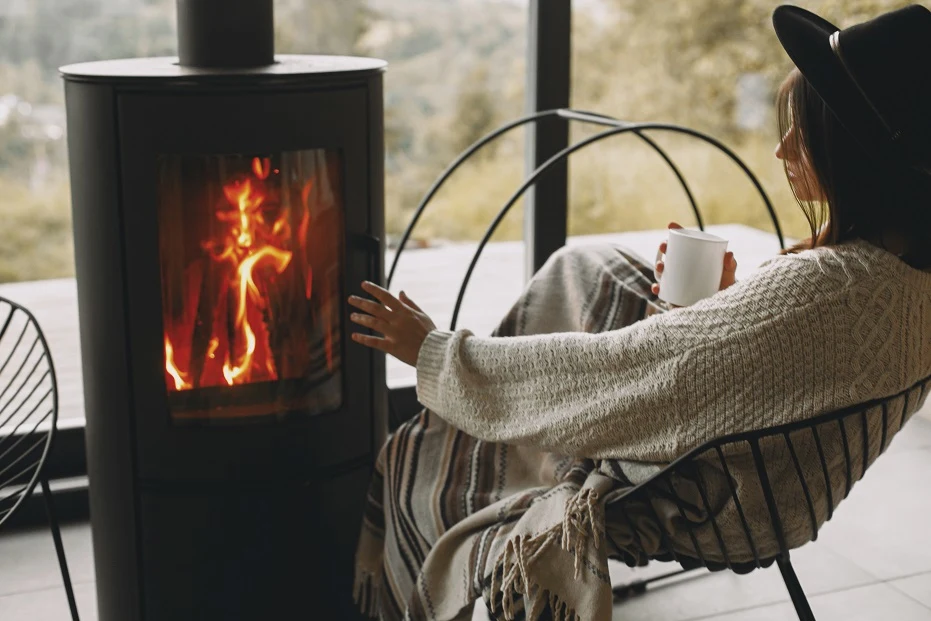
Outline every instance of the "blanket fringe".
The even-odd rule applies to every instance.
[[[526,620],[533,621],[542,613],[538,584],[531,582],[529,575],[530,565],[558,538],[558,533],[554,528],[534,536],[518,535],[507,542],[503,553],[496,563],[492,576],[490,590],[492,594],[501,593],[502,614],[506,621],[515,620],[516,603],[524,595],[530,608],[526,612]]]
[[[562,527],[561,543],[564,550],[569,551],[574,550],[574,579],[579,578],[588,538],[592,537],[595,549],[600,548],[604,530],[604,512],[599,500],[598,492],[593,489],[587,488],[582,490],[567,501]]]
[[[362,570],[357,569],[353,589],[353,595],[354,601],[362,614],[374,619],[378,617],[380,606],[381,584],[381,577],[380,573]]]
[[[506,543],[504,551],[496,563],[492,576],[490,590],[492,594],[501,593],[502,614],[506,621],[514,620],[516,602],[523,596],[529,608],[525,614],[527,621],[535,621],[543,611],[544,604],[548,603],[553,616],[553,621],[580,621],[579,614],[555,593],[549,590],[542,592],[539,584],[532,581],[529,574],[531,566],[548,547],[559,540],[563,550],[574,551],[575,563],[575,579],[579,578],[588,540],[590,536],[596,549],[600,547],[604,530],[604,516],[597,491],[590,489],[583,489],[567,501],[563,522],[534,536],[517,535]]]
[[[581,621],[581,618],[576,611],[568,606],[568,604],[560,599],[556,593],[549,592],[549,605],[553,621]]]

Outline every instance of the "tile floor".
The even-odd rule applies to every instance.
[[[868,476],[858,484],[834,519],[822,528],[820,540],[797,551],[793,559],[801,582],[809,596],[814,611],[819,620],[870,621],[885,619],[900,621],[931,621],[931,528],[927,527],[931,506],[931,405],[896,438],[887,453],[872,468]],[[620,621],[771,621],[796,619],[776,567],[745,576],[692,574],[616,606],[614,618]],[[0,621],[56,621],[69,619],[50,534],[44,529],[0,534]],[[83,621],[97,621],[89,526],[75,523],[64,528],[64,539]],[[632,580],[635,571],[615,564],[611,573],[616,583]],[[635,573],[642,575],[670,570],[668,566],[655,566]],[[477,607],[474,620],[485,620],[484,612]]]

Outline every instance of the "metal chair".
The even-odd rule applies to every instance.
[[[48,479],[45,470],[55,435],[58,413],[58,396],[55,372],[49,348],[42,330],[32,314],[19,304],[0,297],[0,528],[10,519],[32,494],[37,485],[41,486],[71,614],[73,621],[79,621],[78,613]]]
[[[740,574],[777,564],[800,621],[814,621],[814,616],[790,561],[790,551],[818,538],[818,529],[828,520],[853,487],[925,399],[929,377],[894,395],[787,425],[726,436],[698,446],[645,481],[609,501],[607,513],[623,523],[639,553],[619,559],[630,565],[643,565],[645,560],[675,561],[682,570],[613,588],[616,601],[645,591],[649,583],[701,567],[713,571],[730,570]],[[662,543],[654,553],[641,538],[645,526]],[[753,520],[749,514],[750,505],[765,506],[765,520]]]

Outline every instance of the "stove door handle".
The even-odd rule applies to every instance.
[[[353,233],[348,235],[348,242],[350,249],[365,252],[369,260],[369,271],[365,278],[383,286],[384,275],[382,270],[383,256],[382,239],[366,234]]]

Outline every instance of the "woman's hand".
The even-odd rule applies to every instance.
[[[728,251],[725,255],[722,275],[719,290],[723,290],[736,283],[736,276],[737,262],[732,252]],[[656,273],[661,275],[665,264],[661,261],[657,261],[655,268]],[[660,289],[659,283],[654,283],[651,288],[653,294],[658,296]],[[659,254],[665,254],[667,247],[667,242],[662,242],[659,247]],[[667,228],[672,229],[679,229],[684,227],[672,221]]]
[[[422,345],[427,335],[436,328],[431,319],[402,291],[399,300],[386,290],[373,283],[367,281],[362,283],[362,288],[378,301],[353,296],[349,297],[348,303],[366,313],[353,313],[350,318],[353,322],[382,334],[382,337],[367,335],[356,332],[352,334],[353,340],[366,346],[388,353],[404,363],[415,366]]]

